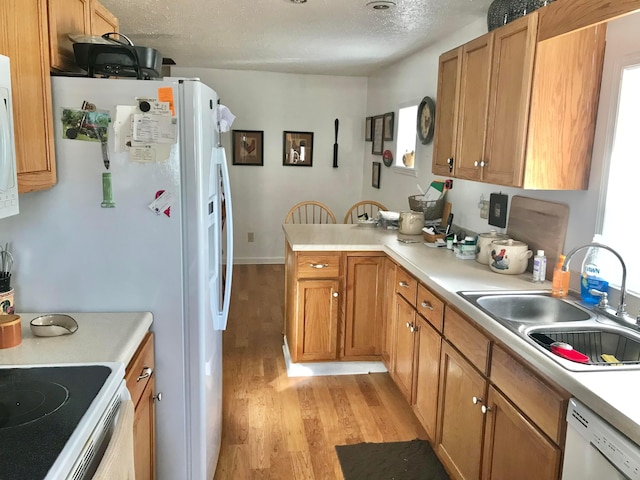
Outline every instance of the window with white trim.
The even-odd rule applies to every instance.
[[[415,170],[416,130],[416,122],[418,106],[414,105],[412,106],[399,108],[396,152],[394,162],[394,166],[400,167],[406,169]]]

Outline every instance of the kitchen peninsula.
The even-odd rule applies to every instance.
[[[293,361],[383,359],[394,380],[425,427],[441,460],[452,470],[477,477],[480,461],[471,450],[463,456],[450,437],[460,424],[447,416],[447,405],[456,401],[463,408],[477,408],[477,412],[459,412],[460,422],[477,423],[477,430],[460,432],[476,443],[477,456],[486,455],[482,463],[502,461],[495,455],[487,460],[493,446],[491,435],[500,435],[505,425],[487,424],[488,437],[482,437],[483,422],[494,422],[499,410],[520,431],[530,432],[535,455],[526,454],[554,465],[547,476],[556,478],[564,442],[567,401],[572,396],[580,400],[636,443],[640,445],[640,408],[634,395],[635,387],[640,381],[640,371],[575,372],[567,370],[458,295],[458,291],[550,290],[550,283],[532,284],[530,273],[514,276],[494,273],[486,266],[471,260],[461,260],[446,248],[429,248],[421,242],[409,244],[399,242],[397,232],[354,225],[288,225],[283,225],[286,247],[285,330]],[[447,376],[453,368],[466,382],[447,389],[457,375]],[[360,325],[358,310],[364,309],[370,324]],[[447,398],[455,389],[470,397]],[[358,351],[364,341],[370,347]]]

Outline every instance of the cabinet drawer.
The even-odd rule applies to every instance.
[[[416,305],[416,301],[418,285],[418,281],[414,277],[401,267],[398,267],[396,274],[396,292],[406,299],[414,308]]]
[[[154,350],[153,333],[149,332],[141,344],[128,366],[126,372],[125,378],[127,388],[131,394],[132,400],[136,407],[150,378],[155,367],[154,360]]]
[[[447,306],[444,324],[444,335],[471,363],[483,373],[487,375],[488,369],[488,360],[489,356],[490,340],[464,317],[460,314]]]
[[[320,253],[306,254],[298,254],[297,263],[298,278],[335,278],[339,276],[340,258],[340,254],[324,254]]]
[[[417,296],[417,302],[416,306],[417,310],[437,331],[442,332],[443,327],[444,303],[429,290],[429,289],[422,285],[418,285]]]
[[[530,369],[525,366],[500,347],[494,344],[491,365],[491,381],[526,415],[557,444],[562,444],[565,413],[569,395],[563,395],[542,381],[532,373]]]

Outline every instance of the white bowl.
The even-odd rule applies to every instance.
[[[74,318],[70,316],[62,314],[49,314],[39,316],[30,321],[30,327],[33,335],[47,337],[64,335],[73,333],[78,329],[78,325]]]

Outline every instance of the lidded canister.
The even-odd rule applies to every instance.
[[[483,264],[488,265],[491,258],[490,254],[490,250],[491,242],[498,240],[506,240],[510,237],[506,234],[497,232],[494,228],[488,232],[479,234],[478,234],[477,238],[476,251],[476,262]]]

